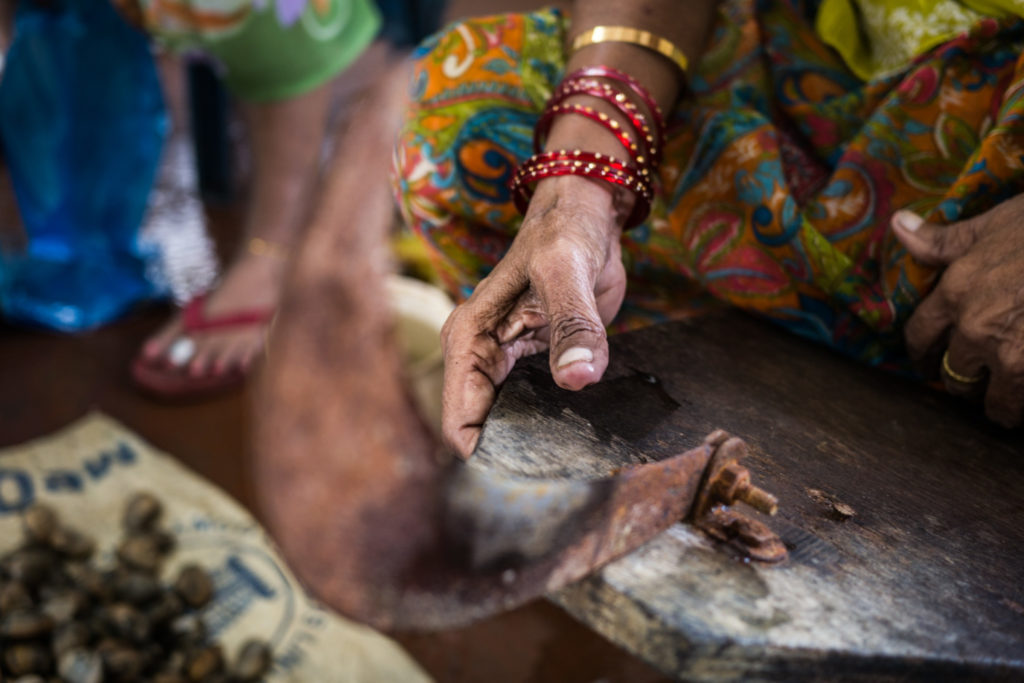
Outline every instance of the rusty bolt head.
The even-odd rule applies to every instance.
[[[734,461],[722,467],[710,482],[711,492],[715,499],[723,504],[730,505],[739,500],[766,514],[774,515],[777,510],[777,499],[769,493],[751,484],[749,470]]]
[[[749,470],[735,462],[730,462],[721,468],[710,484],[714,495],[719,502],[728,505],[738,499],[738,491],[741,487],[749,485],[750,479]]]

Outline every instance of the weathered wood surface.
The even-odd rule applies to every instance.
[[[759,517],[778,532],[790,549],[790,559],[780,567],[747,564],[688,525],[678,524],[638,551],[550,597],[583,622],[663,670],[686,680],[993,679],[1024,680],[1024,435],[989,426],[972,407],[911,382],[868,369],[761,322],[731,312],[688,323],[672,323],[612,338],[612,364],[603,383],[576,394],[556,388],[546,369],[546,355],[526,360],[512,373],[488,419],[473,464],[528,476],[598,477],[624,464],[658,459],[695,445],[710,430],[721,427],[746,440],[754,450],[746,463],[758,484],[780,497],[778,517]],[[817,491],[854,509],[856,515],[844,521]]]

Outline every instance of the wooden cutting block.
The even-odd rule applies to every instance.
[[[634,553],[550,597],[582,622],[668,673],[689,680],[857,680],[1024,679],[1024,434],[988,425],[976,407],[905,379],[870,369],[763,322],[730,311],[688,322],[670,323],[611,338],[611,364],[603,382],[575,394],[553,385],[544,354],[520,362],[504,386],[484,428],[472,465],[530,477],[600,478],[625,465],[659,459],[692,447],[716,427],[745,439],[753,449],[746,462],[757,484],[780,497],[779,515],[771,518],[746,510],[776,531],[790,550],[783,565],[750,563],[689,525],[677,524]]]

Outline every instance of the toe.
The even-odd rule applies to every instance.
[[[241,367],[245,352],[245,346],[244,341],[233,339],[221,345],[214,361],[214,371],[218,374],[225,374]]]
[[[249,340],[242,350],[240,357],[240,367],[245,371],[249,371],[256,362],[261,358],[264,347],[263,339],[262,338]]]
[[[205,338],[197,341],[197,349],[194,357],[189,366],[189,374],[194,378],[199,378],[207,375],[215,371],[214,364],[218,355],[221,344],[215,339]]]
[[[165,355],[173,342],[180,337],[183,331],[180,315],[176,317],[142,345],[141,354],[146,360],[153,361]]]

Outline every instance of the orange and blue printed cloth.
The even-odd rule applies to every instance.
[[[893,235],[888,223],[896,209],[910,209],[943,224],[981,213],[1024,189],[1024,26],[1020,20],[983,18],[966,32],[922,54],[897,73],[863,82],[815,31],[815,6],[793,0],[730,0],[722,5],[710,46],[688,79],[691,92],[672,115],[659,192],[649,221],[623,236],[623,253],[629,279],[626,302],[614,329],[697,314],[719,301],[745,309],[869,363],[893,369],[906,368],[901,326],[936,282],[939,273],[912,260]],[[497,16],[457,24],[426,42],[417,53],[411,89],[413,103],[396,150],[394,182],[405,221],[424,244],[437,277],[456,296],[463,299],[502,257],[520,222],[506,185],[516,165],[530,155],[533,126],[564,70],[566,17],[556,10]]]

